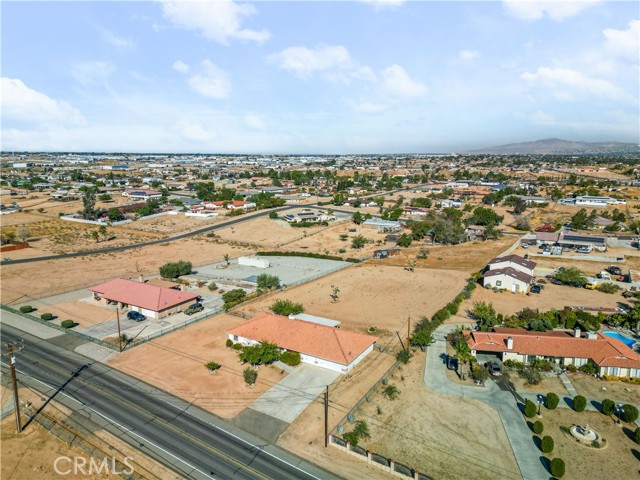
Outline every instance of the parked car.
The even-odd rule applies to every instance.
[[[530,292],[536,294],[540,294],[542,289],[543,288],[539,285],[534,285],[530,288]]]
[[[447,368],[451,370],[457,371],[458,367],[458,363],[459,363],[457,358],[453,357],[447,355]]]
[[[607,268],[607,270],[608,272],[613,275],[618,275],[618,276],[622,275],[622,271],[620,267],[618,266],[612,265]]]
[[[146,320],[146,316],[136,311],[131,311],[127,313],[127,318],[134,321],[139,322]]]
[[[502,372],[501,373],[500,365],[496,362],[488,362],[483,366],[485,366],[492,376],[500,376]]]
[[[201,303],[195,303],[187,308],[184,312],[185,314],[190,315],[197,313],[205,309]]]
[[[597,289],[598,285],[598,282],[595,280],[589,280],[587,284],[584,287],[584,288],[593,290]]]

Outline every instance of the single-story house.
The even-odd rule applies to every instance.
[[[130,306],[132,311],[137,311],[148,317],[155,318],[162,318],[187,309],[200,296],[196,294],[173,289],[125,279],[114,279],[88,289],[94,293],[94,299],[107,302],[118,302],[121,307]]]
[[[558,331],[536,332],[519,329],[505,328],[495,328],[493,332],[471,331],[468,343],[473,355],[480,353],[495,353],[503,361],[510,359],[527,363],[537,358],[541,358],[565,366],[572,365],[579,368],[590,360],[596,365],[598,375],[609,375],[636,378],[640,377],[640,355],[619,340],[594,332],[581,333],[579,328],[572,331]]]
[[[162,193],[153,190],[139,189],[127,189],[122,192],[122,196],[128,197],[133,200],[143,200],[147,201],[151,199],[157,199],[162,197]]]
[[[227,205],[227,209],[232,210],[247,210],[256,207],[256,203],[252,202],[242,201],[233,201]]]
[[[300,353],[302,362],[345,374],[349,372],[373,350],[377,337],[350,331],[299,319],[291,319],[287,317],[270,313],[262,313],[243,324],[228,331],[228,338],[246,346],[256,345],[263,341],[273,343],[286,350]]]
[[[388,249],[375,250],[372,256],[376,259],[380,259],[395,256],[401,254],[401,253],[400,249],[396,248],[390,248]]]

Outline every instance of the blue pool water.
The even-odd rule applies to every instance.
[[[620,334],[616,332],[606,331],[607,332],[603,332],[603,334],[612,338],[614,338],[623,342],[628,347],[633,349],[633,347],[636,342],[635,340],[631,339]]]

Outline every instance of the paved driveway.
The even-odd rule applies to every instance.
[[[250,408],[271,416],[288,423],[292,422],[321,392],[341,374],[322,368],[305,364],[300,364],[278,383],[262,395],[252,404]]]
[[[531,480],[548,479],[550,476],[540,461],[540,454],[537,450],[532,440],[532,434],[513,394],[502,390],[493,382],[487,382],[484,388],[460,385],[449,381],[446,375],[444,360],[446,356],[446,341],[443,337],[446,333],[455,329],[458,325],[444,325],[436,330],[434,337],[436,341],[428,348],[426,362],[424,381],[427,387],[435,391],[453,396],[473,398],[482,401],[497,411],[500,417],[522,475],[525,480]]]

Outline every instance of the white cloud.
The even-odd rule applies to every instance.
[[[173,63],[172,68],[177,71],[181,73],[188,73],[190,70],[190,66],[185,63],[179,60],[178,60]]]
[[[596,98],[624,102],[633,103],[637,100],[623,90],[606,80],[590,78],[578,71],[564,68],[557,68],[539,67],[535,73],[524,72],[520,77],[531,85],[549,89],[555,98],[568,101],[585,98]]]
[[[182,140],[190,142],[206,142],[215,138],[217,136],[213,132],[208,130],[199,124],[187,119],[182,119],[175,124],[169,129],[170,133],[177,135]]]
[[[136,80],[142,82],[151,82],[155,81],[152,78],[141,73],[136,71],[129,71],[130,75]]]
[[[605,38],[605,43],[604,48],[607,54],[619,58],[631,61],[637,63],[640,57],[640,20],[633,20],[629,22],[629,28],[626,30],[619,30],[611,28],[603,30],[603,34]]]
[[[244,116],[243,120],[246,126],[252,129],[259,130],[263,130],[267,127],[263,119],[257,115],[253,114],[248,114]]]
[[[189,30],[198,30],[206,39],[215,41],[224,45],[228,45],[230,40],[241,40],[263,42],[270,38],[270,33],[264,29],[258,31],[241,27],[244,18],[255,14],[256,10],[253,5],[244,3],[238,4],[231,0],[216,0],[214,1],[162,1],[164,15],[176,26]]]
[[[191,89],[195,92],[206,97],[216,99],[225,99],[229,97],[231,90],[231,83],[226,72],[207,59],[200,63],[196,74],[190,77],[187,82]]]
[[[427,86],[412,79],[402,66],[395,64],[381,71],[382,81],[380,85],[380,89],[384,95],[396,99],[402,99],[406,100],[424,97],[428,91]]]
[[[480,52],[475,50],[459,50],[458,55],[459,59],[466,61],[472,60],[479,57],[480,56]]]
[[[94,62],[86,62],[75,65],[71,71],[72,76],[80,83],[86,85],[96,83],[105,84],[108,78],[115,70],[115,66],[111,62],[96,61]]]
[[[126,51],[134,49],[135,45],[133,41],[130,37],[124,37],[120,36],[109,30],[105,28],[100,28],[101,36],[104,41],[109,44],[118,49]]]
[[[385,111],[389,108],[387,104],[377,103],[369,101],[356,102],[348,102],[353,110],[360,113],[373,114],[380,113]]]
[[[286,48],[280,52],[268,56],[267,61],[277,64],[281,68],[290,72],[301,78],[309,78],[312,74],[320,72],[328,76],[329,79],[335,79],[353,74],[360,76],[365,72],[357,63],[353,61],[348,50],[343,46],[338,45],[334,46],[327,45],[314,49],[303,47],[292,47]]]
[[[554,125],[556,122],[555,118],[552,114],[548,114],[544,112],[540,111],[536,111],[529,117],[530,123],[537,125]]]
[[[2,77],[1,82],[1,110],[3,118],[9,120],[34,124],[53,125],[63,125],[80,126],[87,122],[80,111],[67,102],[53,99],[45,94],[32,89],[25,85],[21,80]]]
[[[546,16],[551,19],[558,22],[577,15],[586,9],[594,5],[602,2],[602,0],[537,0],[533,1],[523,0],[503,0],[503,7],[509,15],[521,20],[539,20]]]

